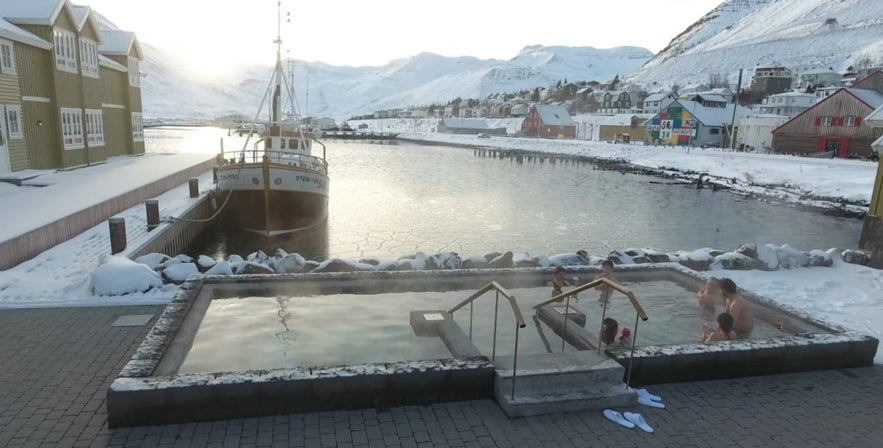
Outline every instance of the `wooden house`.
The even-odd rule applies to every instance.
[[[750,110],[731,103],[727,104],[723,107],[714,107],[706,106],[698,102],[679,99],[671,102],[661,111],[646,122],[645,143],[678,146],[727,147],[729,142],[729,129],[733,126],[734,119],[750,115]]]
[[[867,157],[872,155],[871,143],[875,140],[873,128],[862,124],[863,117],[868,115],[883,104],[883,72],[879,71],[857,82],[850,88],[842,88],[782,125],[773,131],[773,147],[777,152],[795,154],[831,151],[838,157]]]
[[[521,135],[527,137],[553,138],[562,139],[576,139],[576,125],[572,118],[565,107],[556,105],[536,105],[531,107],[521,126]]]
[[[4,125],[0,131],[0,171],[16,171],[26,169],[68,168],[99,163],[114,155],[144,153],[141,123],[140,75],[136,69],[142,56],[134,34],[129,33],[128,52],[115,56],[102,56],[101,47],[107,43],[106,33],[99,30],[95,14],[87,7],[74,6],[67,0],[28,2],[13,0],[0,0],[0,108],[5,116]],[[136,78],[132,79],[134,66]]]

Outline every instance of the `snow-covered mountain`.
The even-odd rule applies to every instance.
[[[301,112],[306,115],[331,117],[343,119],[381,109],[443,103],[456,98],[480,98],[493,93],[512,92],[538,87],[548,87],[560,80],[592,80],[605,81],[632,73],[652,57],[650,50],[636,47],[619,47],[611,49],[597,49],[589,47],[556,47],[528,46],[510,60],[484,60],[471,57],[448,57],[427,53],[392,61],[382,67],[339,67],[318,62],[290,61],[289,68]],[[182,66],[170,55],[142,42],[146,60],[141,70],[148,75],[142,86],[145,117],[192,117],[215,116],[231,112],[254,114],[268,86],[271,65],[243,68],[238,77],[211,81],[194,79],[175,67]]]
[[[669,45],[646,64],[632,79],[639,82],[664,86],[707,81],[710,74],[721,74],[735,85],[739,69],[747,69],[743,82],[745,86],[756,66],[781,65],[798,71],[805,68],[832,68],[836,71],[842,71],[852,65],[870,64],[883,65],[883,0],[727,0],[673,39]]]

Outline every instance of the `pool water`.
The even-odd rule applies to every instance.
[[[417,337],[410,326],[410,311],[450,309],[474,291],[431,291],[366,295],[346,294],[300,297],[248,297],[212,300],[178,373],[198,373],[345,365],[448,358],[452,355],[438,337]],[[715,314],[705,314],[696,301],[694,293],[671,281],[624,283],[635,293],[650,319],[640,323],[637,341],[638,346],[679,344],[698,341],[701,322],[706,321],[712,329],[716,329]],[[535,317],[533,306],[550,297],[551,288],[523,288],[510,290],[516,297],[527,325],[518,334],[518,355],[546,353],[575,350]],[[493,346],[495,292],[489,292],[472,303],[472,341],[482,354],[491,357]],[[516,319],[507,301],[500,296],[497,321],[496,356],[511,355],[514,351]],[[602,309],[595,291],[581,293],[578,301],[571,301],[571,306],[587,314],[586,331],[596,335],[600,327]],[[634,326],[635,313],[625,296],[614,292],[607,314],[618,321],[620,328]],[[470,335],[470,309],[468,305],[453,315],[465,334]],[[752,338],[764,338],[779,335],[778,330],[758,320]]]

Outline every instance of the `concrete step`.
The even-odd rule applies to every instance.
[[[601,409],[611,407],[626,407],[636,405],[637,394],[623,383],[624,368],[615,361],[594,351],[532,355],[518,357],[517,372],[512,371],[511,359],[496,359],[495,397],[502,409],[511,417],[538,415],[550,413]],[[509,368],[500,368],[502,364]],[[515,386],[513,399],[513,381]]]
[[[495,397],[499,405],[509,417],[519,417],[578,411],[595,410],[610,408],[625,408],[635,406],[637,402],[637,393],[621,382],[617,384],[611,384],[595,385],[591,388],[569,391],[554,391],[543,393],[523,394],[516,384],[515,398],[513,400],[510,389],[503,390],[497,389]]]
[[[559,353],[523,356],[518,358],[517,375],[513,375],[511,357],[499,357],[494,362],[497,367],[497,384],[504,390],[510,390],[514,378],[517,389],[529,394],[557,391],[569,391],[578,390],[588,385],[599,384],[621,384],[625,372],[623,367],[615,361],[593,351],[580,351],[582,352]]]

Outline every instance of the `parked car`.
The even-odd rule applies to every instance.
[[[478,135],[477,133],[477,138],[490,138],[490,135],[485,133],[479,133]]]

